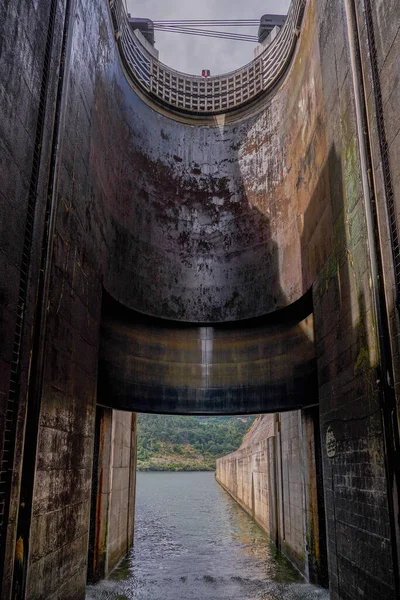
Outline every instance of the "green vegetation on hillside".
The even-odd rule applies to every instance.
[[[138,419],[138,470],[173,471],[214,470],[216,458],[237,450],[241,444],[244,435],[254,421],[254,417],[208,417],[155,415],[139,414]]]

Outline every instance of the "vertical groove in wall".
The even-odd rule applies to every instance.
[[[13,580],[13,597],[19,599],[25,596],[29,550],[29,535],[30,529],[39,424],[43,376],[44,350],[46,332],[48,295],[54,230],[57,205],[57,181],[63,121],[66,107],[66,85],[71,49],[74,0],[65,0],[64,23],[60,54],[54,67],[58,70],[58,79],[52,133],[49,176],[45,200],[45,224],[41,249],[37,301],[35,314],[31,364],[28,388],[28,397],[26,417],[27,427],[24,443],[17,529],[17,546],[19,551],[15,558]],[[52,14],[51,31],[49,35],[49,69],[51,65],[51,53],[54,39],[56,12],[59,8],[59,2],[52,0]]]
[[[319,583],[324,587],[329,587],[329,575],[327,551],[327,538],[326,531],[325,508],[323,473],[322,458],[322,450],[319,413],[319,406],[317,409],[312,410],[314,441],[314,452],[318,510],[318,517],[317,517],[319,533],[320,563],[320,579]]]
[[[252,517],[255,521],[255,498],[254,479],[254,473],[252,473],[251,490],[251,503]]]
[[[285,500],[284,491],[284,482],[283,463],[282,440],[281,425],[280,414],[278,414],[277,432],[278,440],[279,463],[280,471],[280,487],[282,510],[281,533],[281,541],[285,541],[286,532],[285,531],[285,521],[284,504]]]
[[[103,433],[102,421],[104,416],[104,408],[97,405],[96,410],[94,440],[92,475],[91,504],[90,513],[89,541],[87,573],[87,579],[88,583],[93,583],[97,581],[97,555],[98,539],[100,523],[100,517],[98,514],[99,495],[103,494],[99,484],[99,463],[101,436]]]
[[[108,479],[109,483],[108,492],[109,497],[107,509],[106,524],[106,533],[107,545],[111,537],[110,533],[111,521],[111,511],[113,499],[113,472],[114,462],[115,440],[116,417],[116,413],[112,408],[110,413],[111,421],[110,451],[108,470]],[[107,551],[106,553],[104,570],[105,574],[109,572],[109,552]]]
[[[396,289],[396,305],[400,311],[400,254],[399,235],[397,219],[395,210],[394,191],[389,159],[389,149],[386,132],[383,105],[382,91],[381,87],[378,63],[373,18],[370,0],[364,0],[365,19],[369,49],[369,54],[373,86],[373,92],[376,114],[378,137],[380,149],[383,178],[389,224],[391,243]]]
[[[131,429],[130,442],[131,445],[130,450],[129,472],[128,485],[128,506],[127,529],[127,546],[126,551],[128,552],[132,543],[131,530],[131,524],[132,526],[132,532],[134,528],[135,502],[136,498],[136,479],[135,475],[137,462],[136,457],[137,448],[136,433],[136,413],[132,413],[131,418],[130,431]]]
[[[20,270],[19,290],[16,311],[16,318],[9,388],[6,411],[6,425],[0,473],[0,583],[3,578],[7,529],[10,504],[11,487],[14,462],[16,429],[18,416],[21,369],[21,353],[24,323],[24,318],[27,301],[33,234],[38,197],[38,184],[41,168],[41,156],[45,122],[51,61],[57,5],[57,0],[51,0],[40,91],[31,175],[30,180],[22,255]]]
[[[302,488],[302,497],[303,509],[302,513],[303,517],[304,545],[304,572],[307,581],[310,581],[310,559],[308,533],[307,521],[308,499],[307,495],[305,469],[307,464],[306,451],[305,445],[307,441],[304,431],[303,421],[304,417],[304,411],[300,410],[298,413],[298,425],[300,441],[300,446],[299,451],[301,456],[300,469]]]

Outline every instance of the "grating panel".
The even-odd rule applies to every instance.
[[[110,0],[110,5],[116,38],[122,59],[132,80],[145,90],[172,107],[184,109],[186,112],[212,114],[217,112],[235,109],[273,87],[279,79],[288,65],[294,50],[306,3],[306,0],[292,0],[286,20],[278,36],[264,51],[261,55],[243,67],[231,73],[206,79],[178,72],[161,63],[148,53],[134,34],[128,20],[122,0]]]

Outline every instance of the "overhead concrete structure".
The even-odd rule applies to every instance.
[[[376,3],[369,0],[294,0],[279,35],[256,60],[233,74],[204,80],[172,71],[147,54],[128,24],[121,1],[58,0],[24,3],[12,0],[0,6],[0,189],[1,199],[0,272],[1,342],[0,349],[0,564],[3,598],[83,598],[87,571],[91,480],[103,463],[92,458],[99,439],[99,411],[116,408],[209,413],[287,410],[319,403],[331,599],[394,598],[399,597],[399,442],[398,427],[400,246],[399,241],[400,174],[398,165],[400,90],[400,8],[397,0]],[[115,548],[124,547],[124,534],[119,532]]]
[[[289,63],[300,31],[306,0],[293,0],[279,36],[263,53],[247,65],[225,75],[215,76],[206,79],[176,71],[161,63],[148,46],[142,45],[133,33],[131,22],[125,10],[123,0],[111,0],[110,5],[116,38],[120,52],[128,77],[144,91],[149,97],[160,101],[171,109],[192,114],[222,114],[247,104],[276,85]],[[277,23],[282,24],[282,19],[278,18]]]
[[[125,309],[109,299],[104,303],[101,329],[99,357],[98,402],[112,408],[143,412],[210,415],[223,414],[253,414],[259,412],[300,408],[306,404],[318,403],[317,369],[310,295],[306,299],[266,317],[238,322],[224,323],[205,326],[150,318]]]

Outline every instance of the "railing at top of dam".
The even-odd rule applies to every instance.
[[[222,75],[205,78],[179,72],[163,64],[151,55],[141,43],[131,27],[122,0],[110,0],[110,5],[116,38],[121,56],[130,77],[146,92],[176,110],[197,114],[212,114],[221,113],[238,108],[270,89],[276,84],[288,65],[296,44],[307,0],[292,0],[285,22],[277,36],[256,59],[236,70]]]

